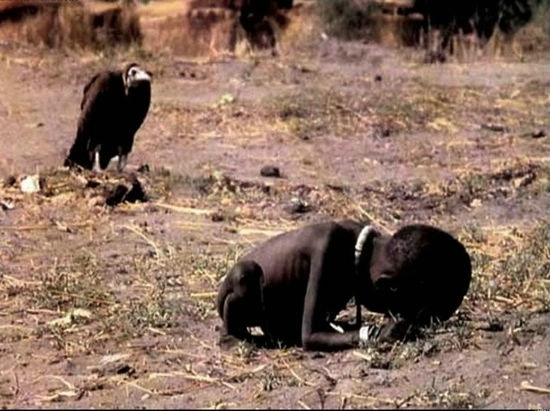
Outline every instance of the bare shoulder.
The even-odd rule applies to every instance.
[[[355,220],[349,219],[343,219],[335,222],[336,224],[345,229],[350,231],[357,232],[361,230],[364,226],[365,225]]]
[[[320,251],[332,244],[338,244],[342,247],[346,246],[349,242],[354,242],[358,231],[361,229],[361,225],[353,220],[344,220],[340,221],[330,221],[311,224],[288,231],[282,233],[270,238],[259,244],[247,253],[242,258],[263,260],[267,254],[271,258],[275,256],[280,257],[301,254],[312,254],[314,250]]]
[[[337,221],[329,221],[316,223],[304,226],[287,233],[289,237],[295,238],[295,242],[299,244],[327,244],[332,240],[338,238],[342,235],[353,233],[354,227],[352,220],[343,220],[343,222]]]

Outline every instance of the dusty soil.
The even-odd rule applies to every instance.
[[[548,408],[550,404],[550,220],[550,63],[546,57],[522,62],[484,58],[475,62],[425,66],[416,52],[327,39],[300,53],[287,47],[277,59],[263,54],[243,58],[225,57],[191,60],[165,54],[121,52],[110,57],[83,53],[60,53],[33,48],[0,46],[0,82],[1,178],[16,177],[0,189],[0,405],[7,408],[86,408],[97,407],[150,408],[357,408],[372,407]],[[427,330],[420,341],[331,353],[310,353],[297,349],[265,350],[243,345],[224,350],[217,345],[219,320],[213,305],[218,280],[244,250],[279,232],[311,222],[344,217],[362,218],[389,232],[408,222],[433,223],[454,233],[466,244],[474,262],[474,279],[467,298],[457,314],[439,328]],[[60,167],[74,136],[83,85],[99,68],[116,67],[129,60],[137,60],[154,73],[152,107],[139,133],[124,176],[111,169],[105,175],[77,174]],[[104,190],[135,172],[151,200],[112,207],[103,204]],[[24,176],[37,173],[44,179],[40,193],[22,194],[18,185]],[[269,163],[281,168],[283,179],[260,177],[260,169]],[[307,203],[306,213],[293,213],[288,206],[294,196]]]

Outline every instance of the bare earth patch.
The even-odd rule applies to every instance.
[[[550,220],[550,88],[548,60],[522,63],[487,60],[471,64],[421,65],[420,58],[377,46],[329,39],[309,53],[292,54],[288,49],[279,57],[197,59],[133,52],[102,56],[0,46],[0,123],[2,150],[0,161],[0,349],[0,406],[12,408],[171,407],[350,408],[381,407],[486,408],[547,408],[550,403]],[[277,233],[314,221],[346,217],[361,218],[389,231],[409,222],[430,222],[453,232],[465,243],[473,258],[474,280],[460,312],[438,328],[428,329],[418,341],[325,354],[304,352],[300,349],[264,350],[242,344],[226,351],[217,346],[219,320],[213,308],[218,280],[245,250]],[[70,172],[60,166],[74,136],[83,84],[95,71],[135,59],[154,73],[152,105],[122,176],[111,169],[104,175]],[[118,184],[128,184],[134,173],[150,201],[104,204]],[[39,193],[22,194],[19,184],[26,175],[43,177]],[[280,167],[282,178],[262,177],[259,172],[266,164]],[[297,200],[305,212],[291,212]]]

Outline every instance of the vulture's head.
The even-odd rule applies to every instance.
[[[124,83],[127,90],[145,82],[150,83],[152,80],[152,73],[142,68],[136,63],[132,63],[127,65],[123,75],[124,77]]]

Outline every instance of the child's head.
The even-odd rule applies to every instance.
[[[437,228],[425,225],[416,224],[406,226],[400,229],[391,237],[380,237],[374,249],[370,267],[370,275],[376,290],[380,293],[388,312],[419,324],[428,324],[431,318],[442,321],[449,318],[460,305],[469,287],[471,276],[471,265],[470,258],[463,245],[449,234]]]

